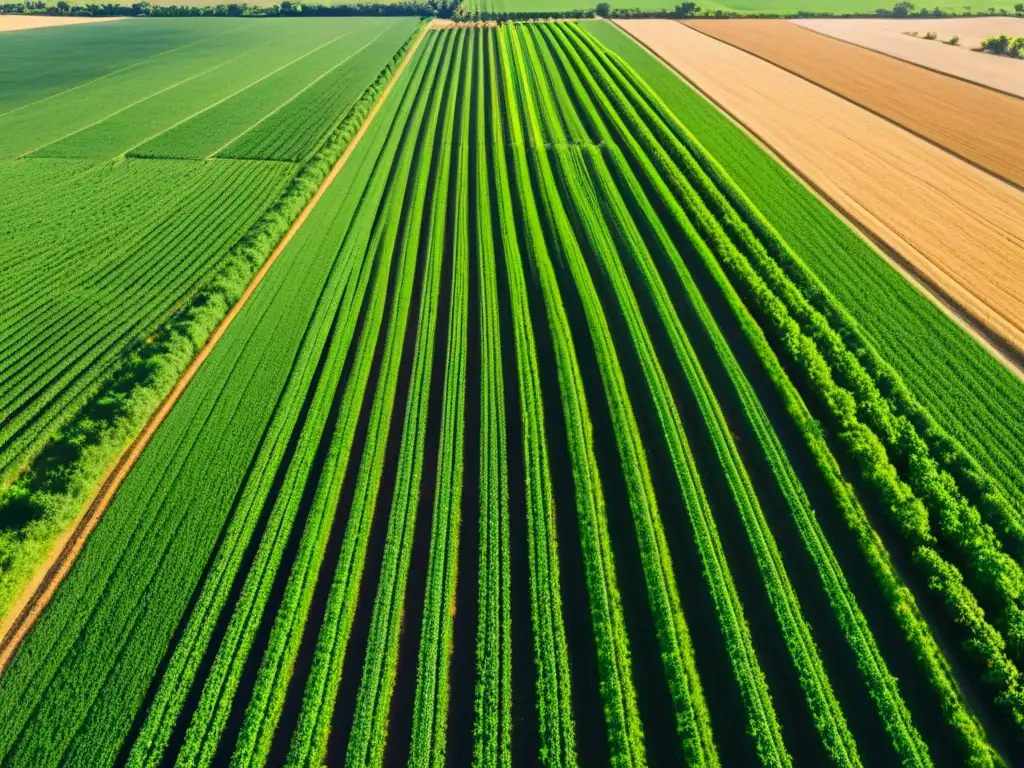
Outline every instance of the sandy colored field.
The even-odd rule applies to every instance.
[[[782,20],[688,21],[692,28],[761,57],[793,73],[807,79],[886,118],[1011,182],[1024,187],[1024,100],[958,80],[811,31]]]
[[[992,88],[1024,97],[1024,61],[983,53],[975,50],[984,38],[995,35],[1024,36],[1024,19],[1001,17],[996,18],[902,19],[807,19],[790,21],[810,30],[881,52],[921,66],[978,83]],[[961,38],[957,47],[940,42],[955,35]],[[938,40],[922,39],[927,32],[936,32]],[[912,37],[906,32],[917,32],[919,37]]]
[[[925,18],[903,19],[888,18],[868,19],[812,19],[792,20],[791,22],[838,38],[875,48],[871,38],[885,38],[897,35],[907,39],[907,32],[917,32],[920,37],[929,32],[937,32],[939,40],[947,40],[953,35],[958,35],[960,39],[958,47],[966,52],[978,47],[984,38],[1001,34],[1012,36],[1024,36],[1024,19],[1016,17],[985,17],[981,18]],[[929,41],[921,39],[920,43],[937,43],[938,41]],[[997,58],[987,55],[981,58]]]
[[[772,149],[834,205],[891,250],[893,257],[962,311],[970,319],[1019,352],[1024,352],[1024,193],[837,96],[746,53],[672,21],[622,21],[619,25],[677,69],[694,85]]]
[[[59,16],[48,16],[32,14],[27,14],[6,15],[0,14],[0,32],[18,31],[77,24],[123,20],[126,17],[81,17]]]

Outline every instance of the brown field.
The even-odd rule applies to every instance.
[[[32,14],[24,14],[6,15],[0,14],[0,32],[19,31],[41,28],[87,23],[121,20],[125,17],[81,17],[59,16],[47,16]]]
[[[947,297],[972,323],[979,324],[1017,351],[1024,351],[1024,192],[1008,185],[865,110],[775,66],[673,21],[622,21],[618,24],[678,70],[683,76],[761,140],[834,205],[886,247],[897,261]]]
[[[687,22],[690,27],[744,50],[819,85],[894,122],[1002,178],[1024,188],[1024,100],[951,78],[811,31],[782,20],[710,21]]]
[[[983,53],[975,50],[984,38],[997,35],[1024,36],[1024,19],[1006,17],[988,18],[901,19],[806,19],[790,21],[807,29],[871,49],[912,63],[1022,97],[1024,97],[1024,61]],[[955,34],[960,38],[958,46],[943,44]],[[922,37],[929,32],[937,33],[938,40],[927,40]],[[907,32],[917,32],[919,37],[911,37]]]

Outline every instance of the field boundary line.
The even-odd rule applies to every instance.
[[[286,100],[257,120],[214,151],[205,156],[203,160],[209,160],[256,128],[269,118],[276,114],[319,82],[374,43],[386,32],[394,27],[396,23],[392,22],[391,25],[358,49],[347,56],[329,69],[319,75],[298,91],[293,94]]]
[[[52,545],[50,555],[40,566],[0,624],[0,676],[4,672],[24,638],[28,633],[69,571],[124,480],[155,433],[223,335],[348,161],[422,41],[427,27],[422,27],[394,72],[341,156],[237,301],[217,326],[215,330],[142,430],[121,453],[100,482],[95,493],[76,523]]]
[[[1024,186],[972,160],[881,113],[810,78],[756,53],[747,50],[738,45],[718,38],[681,20],[675,20],[680,24],[695,32],[760,60],[848,103],[927,143],[945,153],[963,162],[977,170],[1023,193]],[[828,38],[839,43],[846,42],[835,38]],[[970,85],[978,86],[971,81]]]
[[[166,86],[118,109],[92,122],[59,137],[20,154],[13,160],[21,160],[37,152],[103,123],[112,118],[151,99],[219,69],[243,57],[248,52],[244,52],[239,55]]]
[[[214,102],[186,116],[169,126],[163,128],[157,132],[148,136],[141,141],[120,153],[116,157],[126,157],[130,153],[154,139],[215,108],[295,64],[329,46],[349,36],[352,32],[345,32],[308,51],[285,63],[255,80]]]
[[[770,143],[762,139],[756,132],[656,51],[617,23],[609,21],[652,56],[662,63],[741,130],[773,159],[788,171],[820,202],[861,237],[866,244],[904,278],[935,304],[945,315],[973,338],[1016,377],[1024,382],[1024,354],[977,319],[945,291],[922,274],[910,262],[830,196],[817,187],[811,179],[792,163]]]
[[[834,36],[822,31],[795,23],[798,19],[787,19],[787,21],[808,31],[822,36],[828,39],[839,41],[888,58],[943,76],[958,80],[967,84],[977,86],[996,93],[1024,101],[1024,95],[1019,94],[1004,90],[988,84],[973,80],[957,74],[944,71],[896,55],[888,52],[872,48],[866,45]],[[970,49],[973,54],[981,49]],[[948,45],[944,40],[939,42]]]
[[[158,57],[178,51],[236,32],[240,27],[236,27],[225,32],[162,51],[120,68],[91,79],[79,84],[20,106],[0,114],[0,119],[4,118],[21,110],[74,91],[104,79],[150,62]],[[128,20],[126,17],[118,20]]]

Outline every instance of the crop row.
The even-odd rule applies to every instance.
[[[95,228],[87,223],[84,238],[80,231],[75,246],[64,251],[69,262],[61,270],[77,271],[75,291],[54,290],[50,265],[62,246],[59,239],[10,277],[11,283],[24,291],[7,305],[8,332],[0,342],[9,365],[2,375],[3,395],[0,399],[0,456],[6,469],[48,436],[51,422],[89,391],[113,359],[135,338],[151,334],[173,308],[197,289],[216,266],[216,257],[246,232],[285,187],[291,169],[267,164],[225,164],[192,173],[191,184],[168,188],[151,203],[150,216],[142,218],[137,229],[114,241],[102,220]],[[135,208],[121,190],[119,210]],[[210,215],[213,199],[223,201],[215,216]],[[148,175],[160,177],[165,170],[154,166]],[[191,188],[194,193],[191,200],[180,196]],[[133,181],[145,183],[145,173]]]
[[[773,307],[765,325],[781,328],[790,312],[807,340],[798,346],[792,335],[780,336],[796,364],[795,373],[805,376],[834,422],[837,433],[861,468],[865,479],[892,510],[894,522],[921,563],[922,569],[958,621],[965,623],[972,637],[972,653],[980,655],[1004,706],[1020,721],[1019,672],[1003,651],[1003,643],[982,618],[966,618],[974,600],[934,577],[935,569],[956,568],[930,547],[939,540],[973,579],[975,594],[994,605],[998,622],[1013,647],[1018,635],[1021,568],[1004,551],[992,528],[982,523],[977,510],[964,500],[952,476],[940,469],[931,453],[937,449],[921,439],[910,419],[892,416],[894,403],[882,396],[860,362],[821,314],[816,312],[778,264],[770,259],[769,252],[784,253],[790,264],[796,264],[795,257],[765,221],[745,201],[711,159],[679,141],[673,148],[673,160],[685,169],[716,217],[697,220],[711,229],[716,218],[741,247],[722,261],[755,300]],[[663,129],[685,137],[685,128],[677,121],[662,123]],[[754,290],[761,284],[772,294]],[[828,368],[813,366],[817,358]]]
[[[673,189],[680,200],[689,203],[687,215],[698,224],[701,236],[714,246],[712,250],[718,251],[727,270],[732,266],[741,265],[739,253],[722,230],[720,222],[730,222],[731,211],[724,206],[718,206],[715,217],[700,214],[704,200],[692,193],[688,183],[677,168],[687,169],[686,157],[676,151],[673,157],[674,162],[664,159],[661,169],[665,177],[673,183]],[[608,61],[612,65],[608,68],[612,73],[619,72],[618,84],[626,83],[634,89],[632,102],[624,98],[618,102],[623,113],[627,115],[636,114],[635,109],[650,110],[650,104],[658,104],[657,98],[648,91],[642,93],[643,84],[637,79],[626,80],[621,74],[629,69],[621,62]],[[958,707],[954,702],[950,702],[950,719],[960,724],[964,733],[964,739],[972,748],[976,746],[981,756],[988,756],[987,747],[977,742],[976,727],[970,722],[971,718],[953,714],[962,711],[962,705]],[[687,148],[697,160],[710,164],[714,162],[701,153],[696,141],[691,141]],[[645,120],[637,116],[634,125],[658,127],[659,123],[649,117]],[[686,131],[676,120],[673,124],[677,133]],[[604,84],[615,88],[616,79],[610,77]],[[711,197],[715,190],[705,185],[704,192]],[[717,180],[723,186],[728,183],[722,173]],[[805,345],[804,354],[814,354],[814,350]],[[690,178],[700,183],[700,176],[695,172]],[[747,240],[743,246],[753,248],[754,244]],[[871,439],[867,433],[859,432],[864,439]],[[784,385],[784,380],[777,380],[778,387]],[[671,141],[663,140],[672,150]],[[596,50],[597,46],[591,42],[591,50]],[[781,338],[794,339],[790,334]],[[754,295],[760,298],[766,295],[762,293]],[[820,367],[816,375],[822,375]],[[609,89],[610,94],[618,91]],[[738,235],[742,242],[742,232]],[[804,360],[797,359],[806,366]],[[739,230],[733,229],[733,235]],[[668,136],[663,132],[662,137]],[[841,440],[844,435],[840,433]]]
[[[76,569],[61,588],[72,602],[57,598],[2,681],[7,690],[32,691],[7,733],[39,716],[57,729],[37,728],[12,737],[4,751],[12,761],[100,764],[113,760],[128,730],[188,603],[188,599],[229,519],[234,533],[244,529],[229,513],[235,511],[241,519],[255,503],[257,515],[266,502],[259,497],[277,472],[281,437],[272,439],[266,431],[279,401],[291,416],[281,415],[274,430],[287,441],[295,427],[287,422],[302,413],[303,377],[313,375],[320,353],[311,348],[331,325],[330,301],[339,302],[338,287],[324,293],[328,282],[336,286],[346,270],[332,270],[333,260],[319,258],[317,247],[339,236],[340,223],[330,216],[302,231],[314,246],[295,251],[295,271],[274,270],[202,371],[208,372],[191,385],[160,434],[161,439],[146,451],[154,463],[173,461],[164,472],[142,460],[104,517],[103,532],[93,536]],[[72,708],[66,705],[53,673],[61,669],[73,676],[78,669],[85,674],[90,691],[108,691],[97,696],[84,694]],[[313,361],[298,368],[292,388],[301,394],[286,404],[281,398],[294,361]],[[32,658],[31,647],[40,648],[46,671],[31,665],[27,678],[16,670]],[[323,317],[318,334],[305,334],[315,310]],[[247,503],[234,510],[234,501],[245,490]],[[124,618],[113,620],[119,631],[110,632],[110,611]],[[104,582],[115,602],[102,603]],[[82,722],[89,724],[72,743],[68,742]],[[363,245],[353,245],[350,252],[362,257]],[[245,548],[246,541],[232,539],[229,546]],[[47,719],[47,712],[59,712],[59,720]],[[232,435],[229,448],[224,445],[224,435]],[[190,681],[175,696],[185,695]],[[262,364],[274,370],[260,372]],[[77,629],[65,630],[70,621]]]
[[[603,43],[621,55],[648,83],[655,84],[659,96],[715,158],[799,256],[817,288],[808,291],[808,298],[831,319],[836,320],[818,301],[822,289],[856,320],[856,332],[848,336],[848,322],[835,325],[848,341],[871,348],[870,359],[885,358],[926,413],[964,447],[971,460],[982,466],[1009,502],[1020,509],[1024,482],[1017,457],[1021,452],[1020,434],[1012,428],[1021,420],[1022,392],[1020,381],[912,285],[873,252],[852,229],[825,208],[786,169],[763,153],[759,147],[727,118],[676,75],[611,25],[587,25],[588,30]]]
[[[488,154],[488,105],[486,88],[484,36],[476,34],[473,43],[473,96],[476,107],[472,116],[475,158],[476,237],[481,327],[480,376],[480,400],[481,458],[479,474],[479,512],[478,627],[476,641],[476,667],[473,762],[487,768],[510,768],[512,727],[512,644],[510,499],[507,438],[508,430],[504,399],[505,385],[503,353],[507,347],[502,343],[496,242],[492,218],[494,214]],[[557,589],[553,609],[560,614]],[[536,582],[531,579],[531,593]]]
[[[945,762],[1001,766],[975,707],[986,684],[1011,716],[1021,711],[1012,632],[1019,605],[1011,507],[908,394],[780,237],[644,80],[576,23],[428,31],[361,144],[154,438],[52,602],[0,681],[0,761],[14,765],[322,765],[329,762],[572,766],[580,764],[930,765]],[[945,624],[928,624],[917,600],[948,607],[982,661],[965,666]],[[908,586],[894,562],[913,563]],[[454,668],[472,658],[473,680]]]

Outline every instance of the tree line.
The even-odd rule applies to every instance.
[[[552,12],[468,10],[462,6],[462,0],[399,0],[395,2],[347,3],[306,3],[287,0],[271,5],[250,5],[246,3],[230,3],[205,6],[191,5],[152,5],[145,0],[131,4],[103,3],[73,4],[67,0],[60,0],[49,6],[45,0],[27,0],[16,3],[0,3],[0,14],[33,14],[87,16],[218,17],[361,16],[406,16],[451,18],[461,21],[523,21],[539,19],[604,18],[687,18],[698,16],[708,18],[780,18],[779,14],[742,12],[703,8],[690,0],[662,10],[613,7],[609,2],[600,2],[594,7]],[[917,9],[910,0],[902,0],[890,8],[879,8],[872,14],[842,14],[827,12],[800,11],[789,16],[803,18],[826,17],[926,17],[1011,15],[1009,10],[992,8],[972,14],[968,5],[962,14],[945,12],[938,7]],[[1024,49],[1010,37],[1004,50],[997,50],[1001,44],[997,37],[990,51],[1019,57]],[[1013,6],[1017,16],[1024,16],[1024,2]]]

